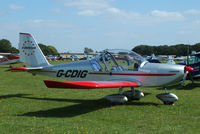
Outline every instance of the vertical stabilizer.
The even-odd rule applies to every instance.
[[[33,67],[48,66],[50,65],[46,59],[40,48],[35,40],[31,34],[27,33],[20,33],[19,45],[20,57],[20,61],[28,64]]]

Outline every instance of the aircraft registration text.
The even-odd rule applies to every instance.
[[[68,71],[62,70],[58,70],[57,75],[55,76],[59,77],[63,77],[62,76],[66,77],[75,78],[75,77],[78,78],[85,78],[87,76],[88,72],[87,70],[66,70]]]

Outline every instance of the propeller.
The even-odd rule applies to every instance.
[[[188,44],[187,55],[187,66],[189,66],[189,54],[190,46]],[[188,73],[189,77],[193,84],[193,77],[191,73],[195,70],[193,68],[193,71],[191,71]]]
[[[187,51],[187,61],[186,65],[189,66],[189,46],[188,44]]]
[[[184,69],[185,74],[184,75],[183,80],[181,82],[182,87],[183,86],[185,81],[187,77],[187,75],[189,75],[191,80],[192,80],[193,83],[193,78],[191,74],[194,70],[193,68],[189,66],[189,44],[188,46],[187,53],[187,57],[186,62],[187,60],[186,65]]]
[[[181,82],[182,87],[183,86],[188,74],[191,75],[191,71],[192,72],[195,70],[193,68],[189,66],[185,66],[184,69],[184,73],[185,71],[183,79]]]

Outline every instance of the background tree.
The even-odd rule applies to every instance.
[[[87,54],[93,53],[94,51],[90,48],[85,47],[84,49],[84,53]]]
[[[19,50],[14,47],[13,48],[9,40],[5,39],[1,39],[0,42],[0,52],[5,53],[19,53]]]
[[[179,44],[170,46],[166,45],[155,46],[141,45],[137,46],[134,48],[132,50],[140,54],[145,55],[150,55],[154,53],[156,55],[170,55],[183,56],[187,56],[188,52],[188,47],[189,49],[189,53],[190,55],[192,51],[196,51],[196,52],[200,51],[200,43],[198,43],[193,45],[183,44]]]
[[[6,40],[7,39],[4,39],[0,40],[0,52],[7,53],[9,53],[10,52],[12,47],[10,41]]]
[[[195,51],[199,52],[200,50],[200,43],[197,43],[192,46],[190,48],[191,51]]]
[[[19,50],[14,47],[12,47],[10,53],[19,53]]]
[[[43,44],[40,43],[38,44],[45,56],[50,55],[58,55],[59,54],[56,48],[52,46],[47,46]]]
[[[47,50],[48,48],[52,56],[53,55],[59,55],[58,51],[57,50],[54,46],[47,46]]]

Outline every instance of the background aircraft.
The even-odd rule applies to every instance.
[[[193,53],[189,56],[187,56],[187,58],[182,62],[176,64],[183,65],[187,65],[192,67],[193,69],[194,67],[194,71],[192,72],[191,73],[192,77],[197,78],[195,77],[200,77],[200,52],[196,52],[198,53]]]
[[[160,57],[156,57],[155,54],[151,54],[153,55],[147,57],[146,60],[150,62],[151,63],[162,63],[159,61],[164,60],[166,61],[167,60],[166,64],[175,64],[174,60],[175,59],[171,57],[173,56],[169,56],[166,58]]]
[[[119,87],[119,94],[109,95],[105,97],[105,98],[112,102],[116,102],[123,103],[129,100],[135,99],[139,99],[145,95],[142,92],[134,89],[134,87],[145,86],[165,86],[177,83],[185,76],[187,75],[187,72],[191,72],[193,69],[188,66],[172,65],[156,63],[150,63],[142,57],[136,53],[132,51],[120,50],[106,50],[102,51],[99,55],[89,60],[75,62],[57,65],[50,65],[46,59],[38,45],[30,33],[20,33],[19,49],[20,51],[20,61],[24,62],[30,65],[32,67],[14,67],[8,70],[15,71],[26,71],[33,74],[40,74],[72,81],[73,82],[66,82],[46,80],[44,81],[47,87],[52,88],[88,89],[103,88],[110,88]],[[165,103],[163,104],[172,104],[179,99],[174,93],[167,93],[162,94],[158,94],[157,97]],[[129,87],[132,89],[126,92],[122,92],[124,87]]]
[[[173,56],[168,56],[168,60],[166,64],[176,64],[174,60],[175,59],[171,57]]]
[[[152,54],[152,55],[146,58],[146,60],[147,60],[152,63],[161,63],[155,55],[156,54]]]
[[[0,65],[5,65],[18,63],[19,61],[19,55],[18,54],[4,53],[0,53]]]

